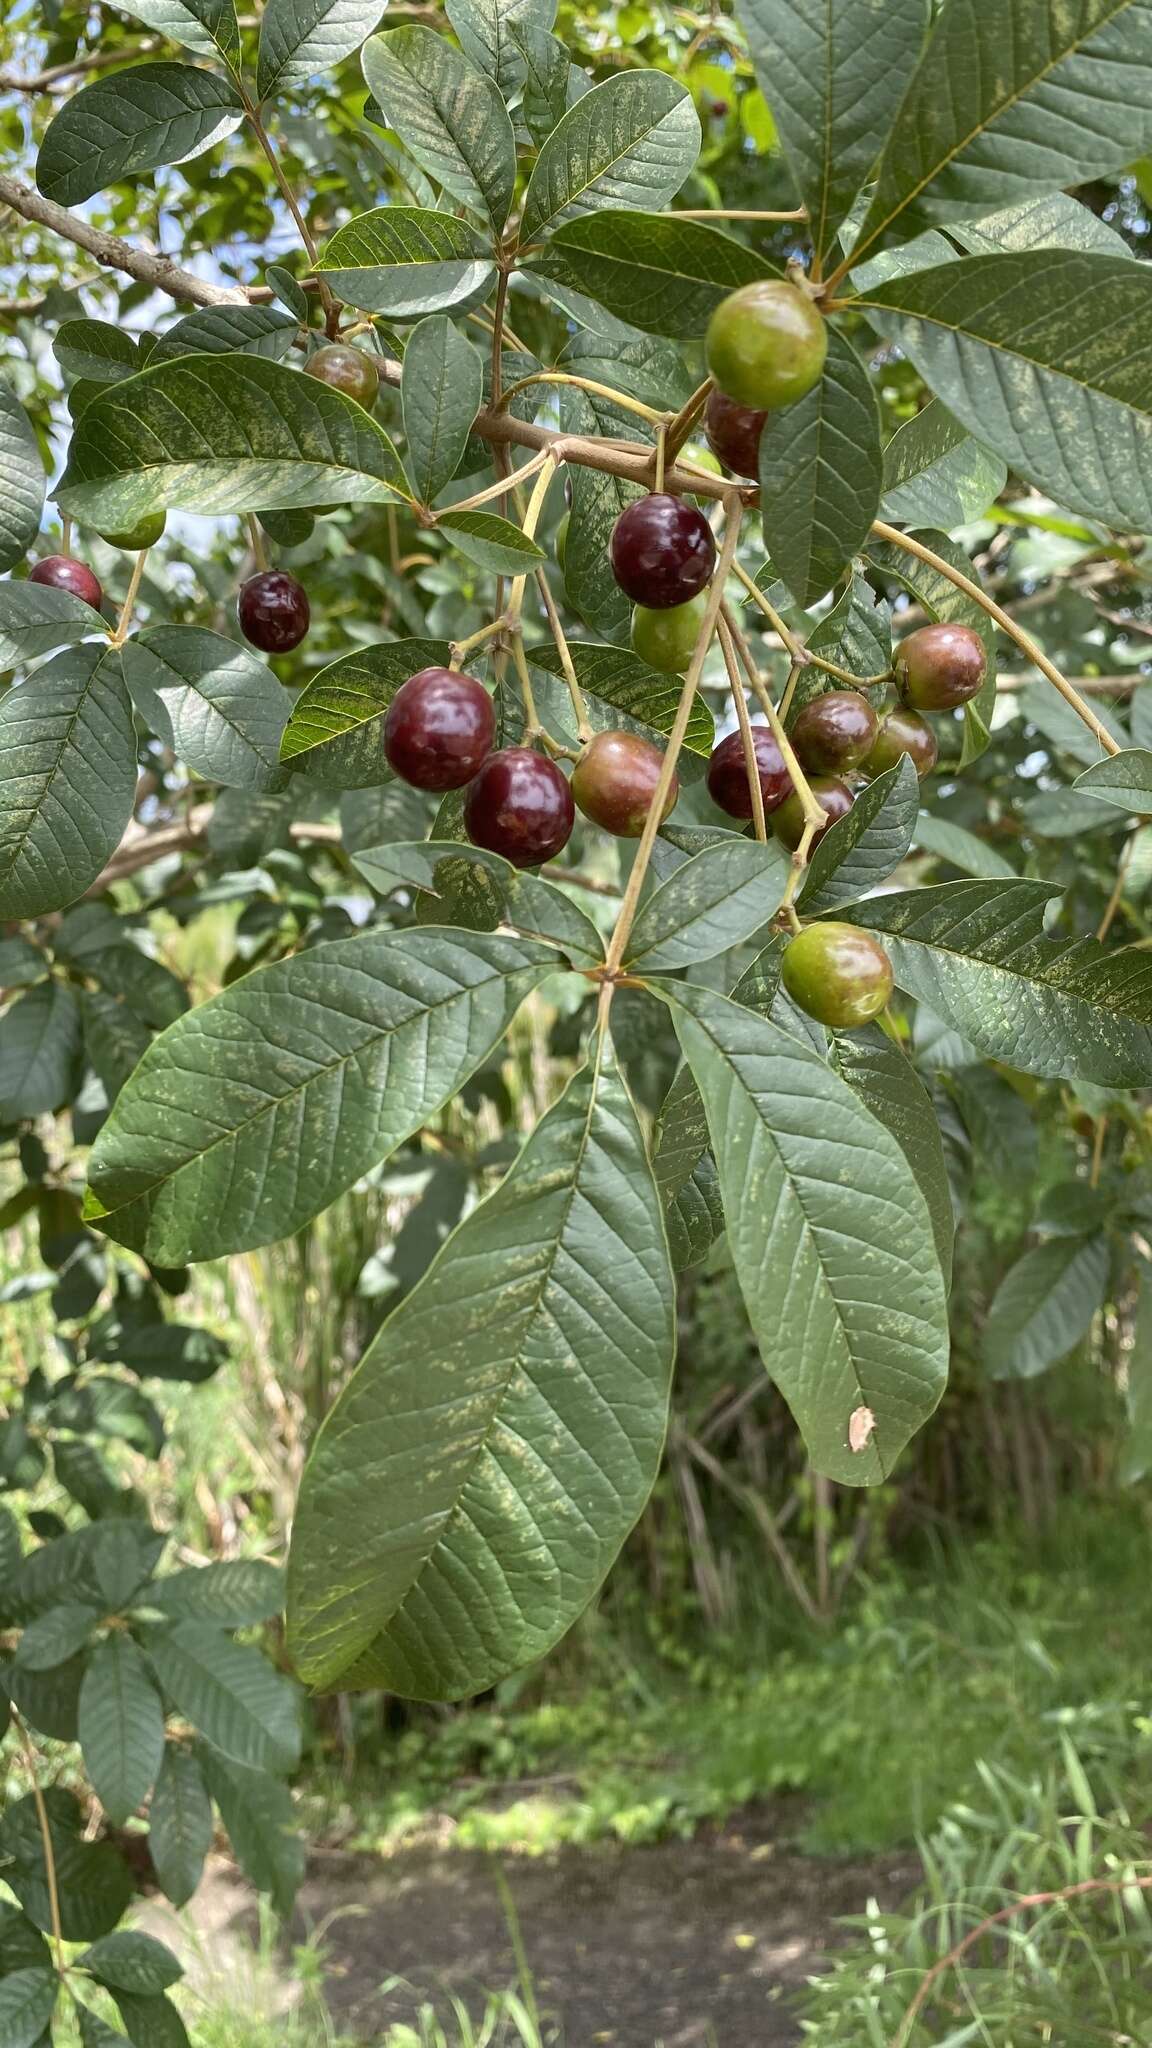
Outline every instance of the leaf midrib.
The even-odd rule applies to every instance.
[[[570,191],[566,199],[534,224],[532,231],[534,237],[541,235],[547,227],[595,186],[642,143],[648,140],[669,117],[680,110],[684,103],[683,97],[669,106],[640,133],[635,135],[616,154],[601,165],[587,181],[576,190]],[[576,115],[592,95],[585,95],[566,115],[549,141],[560,132],[570,115]],[[530,182],[534,184],[539,165],[539,158]],[[603,81],[605,87],[614,83],[612,79]],[[530,194],[525,194],[525,212]],[[525,249],[535,245],[530,243],[525,245]]]
[[[111,649],[110,646],[102,652],[81,692],[54,757],[51,769],[44,780],[40,797],[30,815],[27,828],[18,837],[11,859],[0,866],[0,878],[7,880],[24,852],[29,838],[35,825],[39,820],[51,788],[59,772],[65,751],[71,744],[73,731]]]

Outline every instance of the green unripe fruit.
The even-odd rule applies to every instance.
[[[129,552],[139,552],[154,545],[162,536],[166,527],[166,512],[160,511],[146,516],[130,529],[114,533],[104,533],[100,536],[107,544]]]
[[[651,609],[638,605],[633,608],[631,628],[631,644],[635,653],[650,666],[664,673],[675,674],[685,672],[692,658],[707,604],[707,592],[702,592],[688,602],[663,609]]]
[[[909,758],[920,777],[929,774],[935,766],[938,756],[938,743],[932,729],[918,713],[897,707],[882,720],[876,740],[862,764],[862,772],[872,779],[895,766],[904,758]]]
[[[563,575],[566,569],[566,553],[570,522],[570,513],[566,510],[558,524],[556,531],[554,545],[555,559]]]
[[[941,711],[953,709],[975,696],[983,685],[987,664],[986,650],[978,633],[970,626],[940,622],[914,630],[897,648],[894,663],[897,686],[905,703],[918,711]]]
[[[318,348],[304,364],[305,372],[350,397],[368,410],[374,405],[379,389],[379,376],[375,359],[358,348],[346,343],[334,343]]]
[[[741,405],[767,411],[792,404],[813,388],[823,373],[827,349],[827,324],[812,299],[796,285],[784,280],[766,279],[744,286],[725,298],[711,316],[706,335],[707,368],[721,391]]]
[[[849,1029],[861,1026],[879,1015],[891,997],[894,975],[886,952],[872,934],[847,922],[812,923],[793,938],[782,956],[781,973],[784,989],[807,1014],[831,1029]]]
[[[809,778],[809,789],[826,814],[826,823],[814,832],[810,845],[815,846],[828,828],[851,810],[854,800],[853,793],[845,782],[834,776]],[[772,813],[770,822],[773,834],[793,852],[799,847],[804,834],[804,811],[799,794],[794,790]]]

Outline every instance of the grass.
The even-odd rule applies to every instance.
[[[1043,1731],[1063,1728],[1092,1747],[1098,1727],[1121,1728],[1135,1767],[1152,1759],[1152,1723],[1146,1715],[1146,1645],[1152,1627],[1152,1590],[1144,1510],[1128,1499],[1065,1508],[1058,1537],[1044,1547],[987,1541],[940,1558],[917,1576],[877,1580],[862,1593],[852,1615],[826,1638],[798,1632],[758,1655],[747,1639],[670,1662],[621,1645],[600,1623],[592,1625],[585,1662],[543,1673],[543,1695],[420,1721],[377,1743],[350,1783],[321,1767],[307,1793],[308,1827],[361,1849],[386,1850],[451,1816],[458,1848],[544,1854],[563,1844],[609,1839],[632,1843],[685,1833],[751,1802],[784,1793],[804,1795],[796,1830],[801,1847],[834,1854],[880,1851],[930,1831],[970,1782],[978,1759],[1026,1772]]]

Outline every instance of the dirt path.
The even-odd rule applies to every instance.
[[[542,2010],[562,2021],[567,2048],[763,2048],[781,2048],[801,2040],[787,1998],[819,1964],[839,1916],[862,1911],[871,1894],[893,1905],[912,1883],[916,1867],[897,1856],[862,1864],[810,1858],[776,1847],[771,1813],[753,1809],[719,1829],[702,1833],[693,1840],[630,1848],[567,1849],[549,1858],[503,1857],[500,1862],[516,1906]],[[302,1893],[291,1938],[300,1941],[327,1922],[328,1997],[339,2026],[365,2043],[378,2043],[388,2021],[412,2019],[417,1997],[379,1989],[390,1976],[404,1977],[428,1997],[449,1986],[480,2010],[479,1987],[502,1988],[514,1979],[515,1966],[493,1866],[484,1856],[423,1846],[382,1859],[333,1853],[317,1855]],[[218,1864],[197,1903],[201,1962],[217,1980],[229,1970],[237,1934],[255,1935],[251,1896],[223,1863]]]

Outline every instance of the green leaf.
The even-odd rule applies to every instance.
[[[212,1807],[198,1756],[174,1742],[167,1744],[149,1810],[149,1846],[155,1870],[165,1896],[175,1907],[186,1905],[196,1891],[213,1837]]]
[[[288,715],[289,699],[269,667],[237,643],[211,631],[192,627],[156,626],[129,640],[120,652],[124,679],[139,712],[157,738],[171,748],[188,769],[210,782],[261,792],[283,786],[280,746]]]
[[[770,920],[781,901],[789,870],[788,856],[775,839],[765,844],[736,835],[701,851],[678,867],[644,904],[634,922],[628,950],[629,966],[644,972],[680,968],[707,959],[749,938]]]
[[[0,374],[0,571],[5,571],[22,561],[39,530],[46,488],[43,460],[35,431],[6,378]]]
[[[1152,751],[1134,747],[1096,763],[1075,778],[1073,789],[1098,798],[1103,802],[1125,812],[1142,814],[1152,810]]]
[[[710,1154],[705,1153],[697,1162],[689,1176],[665,1204],[665,1217],[673,1266],[678,1274],[689,1270],[704,1258],[725,1227],[717,1170]]]
[[[807,606],[823,596],[845,571],[854,552],[863,544],[879,509],[883,467],[878,404],[867,366],[837,328],[829,328],[827,361],[823,377],[802,400],[769,413],[760,437],[759,468],[764,541],[775,568],[801,604]]]
[[[683,405],[691,398],[694,387],[681,351],[663,339],[640,334],[629,340],[610,338],[581,329],[569,340],[557,359],[557,368],[604,383],[662,412]]]
[[[1152,279],[1147,268],[1126,258],[1043,249],[1027,253],[974,256],[895,279],[862,299],[881,331],[897,341],[959,422],[995,448],[1012,468],[1068,508],[1109,524],[1152,529],[1152,483],[1139,455],[1152,411]]]
[[[907,757],[859,791],[851,811],[822,835],[813,850],[799,904],[806,917],[817,916],[868,894],[896,868],[905,857],[912,842],[919,813],[919,781]]]
[[[281,761],[333,788],[352,789],[375,786],[392,776],[383,751],[383,727],[389,705],[402,684],[425,667],[447,663],[449,648],[446,641],[411,639],[365,647],[340,658],[316,674],[294,700],[281,743]]]
[[[529,27],[545,32],[550,29],[556,13],[555,0],[447,0],[446,13],[467,57],[496,82],[504,99],[513,98],[525,85],[525,65],[518,45],[518,30]]]
[[[81,2048],[122,2048],[127,2037],[74,1998],[75,2009],[80,2033]]]
[[[137,777],[137,751],[129,704],[117,654],[96,643],[60,653],[0,700],[0,917],[29,917],[70,904],[93,883],[116,848],[132,813]]]
[[[486,299],[496,278],[496,267],[482,238],[471,225],[451,215],[415,207],[389,205],[359,216],[343,225],[322,250],[317,269],[340,298],[352,306],[398,321],[414,320],[437,311],[465,312]]]
[[[329,70],[349,56],[378,25],[386,0],[268,0],[261,21],[257,63],[257,93],[262,102]]]
[[[605,207],[659,211],[671,200],[692,171],[701,147],[700,124],[690,92],[665,73],[647,70],[624,71],[603,81],[571,107],[541,148],[525,194],[521,232],[522,245],[539,240],[545,231],[574,215]]]
[[[50,1950],[43,1936],[20,1909],[8,1902],[0,1902],[0,1977],[7,1977],[20,1969],[50,1969],[54,1967]]]
[[[436,530],[446,534],[458,552],[481,568],[497,575],[513,576],[525,574],[545,559],[543,549],[510,521],[486,510],[455,511],[448,509],[437,514]]]
[[[912,845],[921,847],[966,875],[983,875],[989,880],[1016,881],[1016,869],[984,839],[979,839],[962,825],[955,825],[950,818],[934,818],[930,811],[920,811],[912,837]]]
[[[365,80],[390,123],[418,163],[448,192],[487,217],[496,234],[502,231],[512,204],[516,177],[515,136],[509,116],[497,86],[433,29],[418,25],[398,28],[372,38],[365,47],[362,60]]]
[[[1056,754],[1064,754],[1092,769],[1101,763],[1101,744],[1073,708],[1058,696],[1047,680],[1038,680],[1021,689],[1014,697],[1014,707],[1018,715],[1039,731]],[[1128,747],[1128,737],[1116,711],[1103,700],[1098,700],[1093,707],[1096,717],[1123,750]],[[1066,789],[1057,793],[1062,812],[1077,821],[1075,829],[1091,829],[1091,821],[1086,812],[1087,796],[1076,797]],[[1120,822],[1107,819],[1103,809],[1095,813],[1100,824]]]
[[[252,1559],[242,1559],[186,1569],[158,1580],[148,1589],[148,1604],[170,1615],[209,1620],[222,1627],[238,1627],[270,1619],[281,1613],[283,1605],[283,1574],[271,1565]]]
[[[206,1329],[174,1323],[158,1323],[136,1328],[118,1329],[100,1346],[98,1355],[108,1362],[121,1363],[138,1376],[198,1384],[213,1376],[228,1359],[228,1346]]]
[[[600,1584],[652,1488],[663,1445],[674,1345],[673,1284],[660,1208],[632,1102],[612,1066],[582,1070],[536,1127],[504,1182],[452,1233],[423,1280],[390,1316],[324,1426],[302,1483],[289,1566],[289,1631],[296,1664],[312,1684],[371,1683],[408,1696],[454,1698],[472,1694],[547,1651],[570,1626]]]
[[[58,329],[53,344],[53,351],[66,377],[98,383],[114,383],[133,373],[140,367],[138,346],[134,337],[108,322],[84,318],[64,322]]]
[[[76,1740],[79,1692],[85,1665],[85,1658],[79,1654],[65,1664],[44,1672],[29,1672],[11,1665],[0,1677],[4,1688],[30,1725],[54,1739],[68,1741]]]
[[[141,1997],[125,1992],[116,1992],[114,1998],[127,2033],[135,2048],[190,2048],[188,2034],[178,2010],[165,1995]]]
[[[298,1762],[300,1741],[297,1689],[279,1673],[259,1650],[234,1643],[221,1629],[191,1618],[150,1634],[148,1648],[155,1675],[175,1708],[224,1756],[245,1767],[285,1772]]]
[[[986,611],[938,570],[894,544],[870,541],[865,551],[868,560],[884,574],[900,581],[932,619],[965,623],[979,635],[985,647],[987,665],[985,679],[978,694],[964,705],[964,739],[959,768],[969,766],[989,745],[991,720],[996,702],[996,632]],[[918,530],[911,535],[973,581],[981,581],[973,562],[948,535],[931,528]]]
[[[409,481],[421,503],[429,504],[456,474],[483,396],[483,369],[478,351],[459,333],[445,313],[435,313],[414,328],[406,344],[402,370],[401,395]]]
[[[30,989],[4,1012],[0,1043],[0,1122],[12,1122],[58,1109],[70,1096],[81,1035],[80,1011],[73,991],[61,981],[48,980]]]
[[[502,1035],[522,998],[557,966],[555,952],[522,940],[439,929],[363,935],[313,946],[302,954],[260,969],[190,1012],[154,1042],[99,1134],[90,1158],[89,1211],[109,1234],[166,1266],[246,1248],[292,1233],[424,1124],[460,1087]],[[275,1031],[276,1061],[267,1058],[271,1030]]]
[[[64,1602],[31,1622],[24,1631],[16,1651],[16,1662],[21,1668],[34,1671],[50,1670],[66,1662],[85,1646],[100,1617],[99,1609],[76,1602]]]
[[[424,840],[365,849],[353,857],[353,864],[380,895],[405,884],[451,898],[460,863],[481,868],[492,884],[490,930],[500,923],[510,923],[533,936],[540,936],[560,946],[574,963],[600,965],[605,951],[599,933],[589,918],[548,879],[515,868],[501,857],[478,848],[448,841]]]
[[[1053,942],[1045,936],[1045,909],[1060,889],[1049,882],[957,881],[872,899],[855,907],[854,921],[882,936],[899,986],[925,1004],[984,1054],[1021,1070],[1055,1079],[1080,1079],[1118,1088],[1147,1086],[1152,1078],[1152,959],[1133,948],[1105,948],[1090,938]]]
[[[1070,1353],[1086,1334],[1104,1301],[1110,1266],[1109,1238],[1102,1234],[1087,1238],[1066,1236],[1050,1239],[1030,1250],[1008,1271],[993,1299],[984,1328],[983,1356],[992,1378],[1033,1378]]]
[[[744,27],[757,79],[774,117],[799,194],[808,208],[810,238],[818,255],[826,254],[888,139],[910,66],[916,61],[923,39],[925,16],[920,0],[834,0],[741,0],[736,12]]]
[[[114,1825],[123,1825],[145,1800],[156,1779],[164,1753],[164,1711],[140,1651],[129,1636],[117,1631],[98,1644],[90,1658],[80,1694],[80,1739],[85,1765],[94,1789]]]
[[[27,581],[8,581],[0,585],[0,670],[5,670],[98,633],[107,634],[107,628],[99,613],[69,592]]]
[[[889,1474],[900,1451],[938,1404],[948,1371],[948,1329],[944,1288],[927,1205],[901,1147],[855,1092],[812,1051],[764,1017],[706,989],[679,982],[666,989],[681,1042],[704,1101],[724,1200],[732,1258],[765,1365],[793,1412],[816,1470],[850,1485],[874,1485]]]
[[[829,1062],[893,1136],[904,1153],[928,1206],[937,1254],[947,1287],[951,1277],[955,1220],[940,1127],[932,1100],[908,1056],[877,1023],[858,1031],[832,1033],[829,1043]]]
[[[286,1918],[304,1874],[304,1844],[296,1829],[292,1795],[286,1786],[264,1773],[245,1769],[228,1763],[204,1744],[197,1753],[238,1864],[256,1888],[269,1894],[277,1911]]]
[[[549,238],[546,248],[533,257],[527,267],[540,276],[571,287],[644,332],[679,338],[702,338],[713,310],[731,291],[773,271],[768,261],[717,228],[664,213],[605,210],[565,224]]]
[[[0,2043],[3,2048],[37,2048],[51,2022],[60,1988],[60,1979],[54,1967],[20,1969],[0,1979]]]
[[[124,10],[153,30],[203,56],[214,57],[219,54],[234,72],[239,68],[240,38],[233,0],[127,0]]]
[[[48,974],[48,961],[39,948],[20,936],[0,940],[0,986],[7,990],[31,986]]]
[[[949,223],[949,237],[967,250],[978,253],[1000,250],[1027,250],[1044,247],[1081,249],[1131,258],[1133,253],[1121,234],[1080,201],[1065,191],[1054,191],[1019,202],[973,222]]]
[[[116,72],[116,76],[96,81],[65,101],[45,132],[36,163],[36,183],[46,198],[72,207],[124,178],[194,158],[231,134],[243,119],[243,105],[233,84],[218,74],[196,66],[157,61]]]
[[[654,671],[628,649],[605,644],[572,641],[569,652],[594,730],[628,730],[658,744],[671,730],[682,685],[680,680]],[[560,657],[553,647],[536,646],[527,650],[534,683],[542,689],[539,707],[551,730],[576,738]],[[706,760],[715,742],[715,723],[706,706],[698,698],[692,712],[680,765],[682,773],[694,773],[691,756]]]
[[[176,322],[159,337],[150,360],[155,363],[190,354],[223,354],[248,353],[279,360],[288,354],[300,329],[300,321],[269,306],[244,306],[222,305],[199,309]]]
[[[540,25],[512,14],[508,24],[510,37],[519,56],[523,83],[522,112],[531,138],[539,148],[567,112],[569,82],[572,71],[566,46],[549,29],[549,24]]]
[[[848,670],[863,682],[887,676],[892,662],[891,608],[886,598],[879,597],[861,571],[855,569],[850,584],[808,635],[808,649]],[[799,709],[799,700],[806,701],[809,694],[803,673],[794,703]],[[824,684],[817,671],[812,677],[812,694],[822,694]]]
[[[57,1883],[61,1930],[66,1941],[89,1942],[112,1930],[123,1914],[134,1891],[130,1869],[111,1842],[89,1843],[81,1839],[82,1814],[74,1797],[57,1787],[48,1785],[43,1794]],[[52,1929],[54,1919],[46,1870],[40,1810],[31,1796],[9,1803],[0,1824],[0,1862],[6,1863],[5,1878],[31,1918],[42,1929]]]
[[[912,526],[925,525],[950,528],[983,515],[1004,488],[1008,470],[1002,458],[976,441],[935,399],[895,432],[884,448],[882,516],[888,521]]]
[[[124,1991],[142,1996],[156,1996],[179,1981],[184,1973],[182,1965],[164,1944],[142,1931],[121,1930],[99,1940],[77,1959],[76,1965],[112,1991]]]
[[[1148,149],[1152,136],[1147,83],[1152,66],[1152,16],[1129,0],[1072,0],[1058,8],[1036,5],[1034,0],[946,0],[907,87],[880,168],[874,194],[854,249],[858,257],[884,234],[904,240],[928,224],[977,219],[998,207],[1119,171]]]
[[[234,513],[333,503],[385,503],[404,493],[402,469],[388,436],[362,405],[313,378],[261,357],[234,354],[222,357],[196,356],[161,363],[95,397],[78,421],[56,500],[65,512],[116,531],[160,509],[175,506],[203,513]]]

